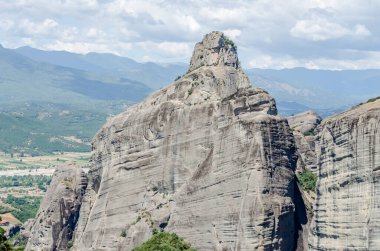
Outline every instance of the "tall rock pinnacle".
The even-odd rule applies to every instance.
[[[286,119],[276,116],[275,101],[262,89],[252,88],[248,78],[239,66],[235,45],[220,32],[212,32],[196,45],[188,73],[166,87],[154,93],[143,101],[109,120],[94,138],[89,183],[77,226],[74,247],[78,250],[130,250],[151,237],[152,227],[176,233],[200,251],[213,250],[293,250],[296,236],[294,220],[293,181],[296,158],[294,140]]]
[[[215,31],[204,36],[203,40],[196,44],[191,60],[190,65],[188,72],[190,72],[202,66],[231,66],[236,68],[240,67],[239,61],[237,55],[237,49],[236,45],[221,32]]]

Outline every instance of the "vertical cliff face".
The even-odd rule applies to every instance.
[[[80,250],[130,250],[150,237],[152,228],[175,232],[200,250],[294,250],[296,236],[293,198],[294,194],[294,171],[297,159],[293,136],[285,118],[276,116],[275,102],[265,91],[251,87],[248,79],[241,69],[236,52],[236,47],[219,32],[212,32],[196,45],[188,73],[174,83],[150,96],[141,103],[113,118],[99,131],[94,140],[89,185],[87,189],[75,235],[75,249]]]
[[[317,184],[317,197],[314,207],[314,215],[309,238],[310,250],[379,250],[380,244],[380,202],[379,198],[380,194],[380,100],[365,104],[333,117],[326,119],[318,129],[317,144],[316,148],[319,180]]]
[[[28,233],[22,233],[28,235],[28,241],[26,246],[26,250],[40,250],[44,251],[59,250],[68,250],[68,242],[72,239],[74,230],[79,216],[81,201],[87,185],[87,179],[80,167],[73,165],[69,165],[65,166],[60,166],[55,172],[46,194],[40,206],[36,219],[33,224],[30,224],[27,230]]]

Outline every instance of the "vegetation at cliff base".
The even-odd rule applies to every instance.
[[[1,228],[0,229],[0,251],[5,251],[12,250],[11,246],[8,241],[5,235],[5,230]],[[1,221],[1,216],[0,219]]]
[[[316,175],[308,169],[307,168],[304,172],[297,174],[297,177],[300,184],[303,189],[307,191],[315,191],[317,179],[317,175]]]
[[[51,176],[39,175],[32,175],[28,174],[30,175],[12,176],[2,176],[0,180],[0,188],[7,187],[5,188],[14,187],[38,187],[41,191],[46,192],[48,184],[49,185],[51,180]]]
[[[140,246],[133,249],[132,251],[196,251],[196,249],[192,248],[190,244],[185,242],[184,240],[174,233],[172,233],[155,231],[154,230],[152,238],[147,241]]]
[[[42,199],[41,197],[33,196],[27,196],[17,197],[10,194],[8,194],[8,196],[4,199],[2,199],[3,202],[11,206],[13,208],[11,209],[3,207],[0,208],[0,213],[7,213],[9,212],[13,214],[16,218],[22,222],[24,222],[29,219],[35,217],[37,212],[39,208],[40,203]]]
[[[0,226],[0,251],[22,251],[26,248],[25,247],[21,245],[21,246],[12,247],[11,243],[10,245],[10,240],[7,239],[6,235],[6,231],[2,228]],[[2,220],[1,216],[0,218],[0,222]]]

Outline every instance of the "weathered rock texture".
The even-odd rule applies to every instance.
[[[294,171],[297,159],[294,140],[286,119],[276,116],[275,102],[264,90],[251,88],[247,77],[242,71],[234,48],[226,43],[222,33],[214,32],[205,36],[204,40],[196,45],[188,73],[169,86],[155,93],[136,106],[110,120],[98,133],[93,142],[93,152],[89,184],[81,210],[81,215],[75,235],[75,247],[79,250],[129,250],[151,237],[151,228],[160,228],[177,233],[200,250],[294,250],[296,238],[293,197],[294,193]]]
[[[288,117],[289,126],[292,130],[295,139],[298,157],[296,171],[301,173],[308,169],[316,173],[316,170],[315,138],[314,131],[321,122],[322,121],[321,117],[314,112],[308,111]],[[297,189],[299,196],[296,197],[297,213],[298,222],[301,227],[299,230],[299,238],[297,244],[297,251],[307,250],[310,225],[311,220],[313,216],[313,205],[316,195],[313,191],[307,191],[302,188],[300,184],[297,183]]]
[[[322,120],[321,117],[314,112],[308,111],[288,117],[289,125],[293,131],[297,147],[298,155],[297,167],[297,171],[302,172],[307,168],[314,172],[317,172],[316,166],[315,143],[314,129],[320,124]]]
[[[318,130],[317,143],[316,149],[317,153],[318,170],[317,197],[314,207],[314,214],[311,232],[309,239],[310,250],[380,250],[380,127],[380,100],[365,104],[336,116],[324,120]]]
[[[80,167],[73,165],[67,165],[65,166],[60,166],[55,172],[46,194],[44,197],[39,209],[36,220],[29,226],[27,230],[29,238],[26,246],[26,250],[41,250],[45,251],[56,250],[68,250],[68,243],[72,238],[76,223],[79,217],[79,212],[82,198],[86,188],[87,183],[87,179]]]
[[[298,131],[302,133],[313,132],[317,126],[321,123],[322,119],[318,114],[312,111],[307,111],[291,116],[289,116],[288,119],[289,125],[293,130]]]

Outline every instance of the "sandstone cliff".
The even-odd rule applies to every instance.
[[[293,131],[297,147],[298,155],[297,167],[297,171],[302,172],[307,168],[316,173],[316,166],[315,143],[315,137],[314,132],[316,128],[322,121],[321,117],[314,112],[308,111],[288,117],[289,125]]]
[[[79,211],[83,194],[84,194],[87,183],[87,179],[79,167],[72,165],[67,165],[65,166],[60,166],[55,172],[46,194],[41,203],[40,208],[37,214],[36,220],[27,227],[26,231],[29,238],[25,250],[41,250],[45,251],[56,250],[68,250],[68,243],[72,238],[76,223],[79,217]],[[23,235],[27,234],[24,231]]]
[[[89,181],[75,235],[75,249],[80,250],[130,250],[150,237],[152,228],[159,228],[177,233],[200,250],[294,250],[297,237],[294,198],[294,174],[297,158],[293,136],[286,119],[278,117],[274,100],[264,90],[252,88],[247,77],[240,68],[235,45],[219,32],[212,32],[196,45],[187,74],[167,87],[155,93],[127,111],[113,118],[99,131],[94,140]]]
[[[326,119],[318,129],[316,150],[318,167],[317,197],[314,207],[314,213],[309,240],[309,250],[380,250],[380,244],[380,188],[380,99],[360,106],[338,115]]]

